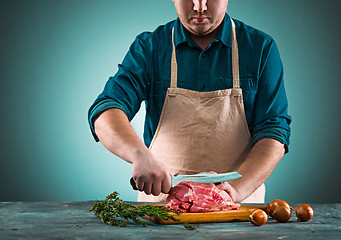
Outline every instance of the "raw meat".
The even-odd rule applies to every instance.
[[[238,209],[240,205],[233,202],[231,198],[225,191],[218,188],[212,183],[200,183],[188,181],[184,181],[173,187],[167,198],[164,205],[168,208],[185,212],[190,212],[194,213],[203,212],[218,211],[223,210]]]

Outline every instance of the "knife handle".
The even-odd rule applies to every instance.
[[[134,190],[138,190],[138,188],[137,188],[135,180],[134,181],[133,177],[131,177],[130,182],[131,185]]]

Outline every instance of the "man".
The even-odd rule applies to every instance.
[[[109,79],[104,89],[89,110],[89,122],[95,139],[100,141],[112,153],[132,164],[133,186],[140,191],[138,201],[163,201],[171,187],[170,174],[193,174],[201,172],[221,172],[237,171],[244,177],[229,182],[221,183],[220,187],[227,191],[235,202],[264,202],[265,191],[264,182],[269,176],[286,151],[289,142],[291,117],[287,115],[287,101],[284,87],[282,65],[276,44],[270,36],[229,17],[226,12],[228,0],[173,0],[178,15],[178,19],[159,27],[153,32],[140,34],[131,46],[116,75]],[[137,137],[129,122],[139,109],[142,100],[146,102],[146,115],[144,133],[144,143]]]

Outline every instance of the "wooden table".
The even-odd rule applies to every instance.
[[[150,224],[146,227],[135,225],[129,225],[126,227],[116,227],[103,224],[88,208],[94,203],[88,200],[83,202],[0,202],[0,239],[8,240],[9,239],[173,239],[199,240],[202,239],[245,239],[326,239],[330,240],[341,239],[341,204],[310,204],[314,209],[314,215],[313,219],[306,223],[297,222],[294,214],[288,223],[277,223],[274,219],[269,219],[265,225],[258,227],[254,226],[249,222],[239,222],[195,224],[198,228],[195,230],[187,230],[181,225],[158,225],[146,220]],[[299,204],[292,204],[293,208]]]

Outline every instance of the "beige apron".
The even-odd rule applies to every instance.
[[[242,90],[239,85],[239,70],[238,49],[235,30],[235,25],[231,18],[232,26],[232,54],[233,88],[209,92],[200,92],[179,88],[177,86],[177,66],[174,41],[174,30],[172,33],[172,41],[173,47],[171,69],[171,85],[168,89],[158,126],[150,146],[150,150],[156,157],[159,160],[165,164],[173,175],[180,174],[192,174],[211,171],[222,173],[233,171],[237,171],[245,159],[246,155],[251,151],[251,138],[246,119],[243,102],[242,94]],[[154,202],[160,202],[165,200],[168,194],[161,194],[157,196],[150,195],[140,192],[138,197],[138,201]],[[265,189],[264,184],[250,196],[250,197],[242,202],[264,202]]]

